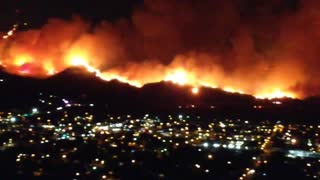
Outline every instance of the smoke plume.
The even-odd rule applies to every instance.
[[[51,19],[41,28],[15,32],[11,37],[0,40],[0,59],[2,64],[9,72],[27,76],[44,77],[52,75],[72,66],[79,65],[86,67],[105,79],[115,78],[139,86],[148,83],[169,80],[182,84],[189,84],[196,87],[201,86],[219,87],[229,91],[249,93],[259,97],[280,97],[285,96],[301,98],[320,94],[320,73],[319,69],[320,35],[320,2],[316,0],[301,1],[295,0],[271,0],[267,1],[249,0],[202,1],[188,0],[182,1],[176,0],[145,0],[143,4],[135,9],[130,19],[120,19],[115,22],[102,22],[97,25],[85,21],[76,15],[69,20]]]

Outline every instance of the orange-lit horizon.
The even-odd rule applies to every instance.
[[[180,13],[172,12],[155,12],[159,15],[158,19],[154,17],[153,11],[166,11],[166,8],[160,9],[150,7],[153,1],[149,0],[144,9],[137,9],[133,14],[131,23],[124,21],[112,23],[105,21],[95,25],[76,16],[70,19],[50,19],[40,28],[26,30],[21,28],[19,24],[15,24],[6,32],[0,33],[0,63],[9,73],[40,78],[51,76],[71,67],[83,67],[105,81],[116,79],[137,87],[141,87],[146,84],[163,81],[169,81],[180,86],[189,86],[198,90],[190,90],[192,96],[201,93],[201,87],[218,88],[231,93],[249,94],[259,98],[267,99],[288,97],[293,98],[304,98],[320,94],[318,50],[316,43],[309,43],[316,37],[320,37],[317,24],[311,23],[307,26],[303,23],[306,18],[309,22],[316,22],[320,15],[317,11],[313,12],[313,5],[308,3],[296,14],[298,18],[286,18],[281,22],[270,25],[274,32],[267,36],[268,26],[254,27],[247,25],[239,27],[237,16],[218,20],[216,24],[210,20],[215,18],[217,13],[205,15],[213,18],[184,14],[183,9]],[[306,28],[312,32],[306,34]],[[169,19],[164,14],[172,15]],[[187,17],[182,19],[181,13]]]
[[[117,80],[121,82],[129,84],[138,88],[142,87],[144,84],[162,81],[166,81],[171,82],[180,86],[184,86],[186,85],[191,86],[191,94],[196,95],[200,93],[202,87],[219,88],[227,92],[233,93],[246,94],[252,95],[259,99],[291,98],[300,98],[293,92],[287,91],[276,87],[268,88],[272,90],[263,90],[260,92],[251,93],[253,92],[247,92],[241,89],[230,86],[225,86],[220,87],[215,84],[209,82],[205,82],[196,78],[194,72],[189,72],[181,68],[168,68],[165,73],[158,75],[161,77],[155,77],[156,81],[139,81],[139,79],[131,79],[123,75],[117,73],[117,71],[112,72],[102,71],[98,68],[90,64],[85,55],[78,53],[70,52],[65,58],[65,62],[67,65],[67,67],[82,67],[88,71],[88,72],[93,73],[99,78],[106,81]],[[33,68],[32,63],[32,58],[29,56],[23,55],[25,56],[17,56],[13,64],[7,66],[6,64],[2,63],[1,64],[6,67],[9,67],[10,72],[15,71],[17,72],[12,72],[19,75],[26,76],[45,77],[54,75],[63,70],[56,68],[52,62],[48,62],[43,64],[40,71],[39,70],[39,64]],[[30,65],[30,70],[28,67],[25,69],[22,68],[27,65]],[[35,70],[39,71],[39,72],[34,73]],[[17,68],[20,71],[16,71]]]

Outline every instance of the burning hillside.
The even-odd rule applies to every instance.
[[[201,93],[198,87],[218,87],[227,91],[251,94],[259,98],[279,98],[283,97],[302,98],[320,93],[320,86],[318,66],[318,45],[320,41],[319,25],[320,13],[312,7],[320,5],[319,1],[313,0],[300,2],[302,8],[294,8],[288,5],[283,1],[275,0],[256,5],[255,10],[249,9],[250,4],[240,0],[233,4],[231,0],[223,1],[196,1],[188,0],[183,5],[177,0],[146,0],[142,6],[137,8],[130,19],[122,19],[115,22],[102,22],[96,26],[76,16],[69,20],[51,19],[42,28],[19,31],[19,25],[14,25],[11,30],[3,34],[0,43],[0,58],[1,64],[8,72],[24,76],[29,76],[42,78],[54,75],[70,67],[77,66],[83,67],[102,79],[108,81],[115,79],[137,87],[141,87],[148,83],[164,81],[170,81],[180,85],[190,85],[194,94]]]

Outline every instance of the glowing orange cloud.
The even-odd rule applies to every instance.
[[[142,8],[133,11],[131,19],[124,19],[112,23],[105,21],[94,25],[77,17],[67,20],[51,19],[39,29],[20,30],[17,25],[0,34],[0,63],[8,72],[21,75],[42,78],[54,75],[70,67],[82,67],[103,80],[108,81],[115,79],[140,88],[145,84],[163,81],[169,81],[180,86],[191,86],[190,95],[201,94],[201,87],[219,88],[231,93],[249,94],[259,98],[281,98],[285,97],[302,98],[320,94],[319,48],[320,44],[320,27],[318,22],[320,14],[314,7],[319,7],[320,3],[314,0],[302,1],[301,9],[290,11],[286,8],[286,13],[272,14],[274,1],[268,1],[263,8],[256,8],[264,10],[263,16],[258,13],[253,16],[240,16],[245,6],[240,8],[229,0],[221,1],[194,1],[188,0],[182,5],[179,1],[167,0],[145,0]]]

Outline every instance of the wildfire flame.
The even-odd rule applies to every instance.
[[[146,84],[163,81],[169,81],[180,86],[189,86],[191,95],[201,95],[201,87],[218,88],[231,93],[249,94],[259,98],[269,99],[278,98],[303,98],[320,94],[319,48],[320,42],[320,28],[319,24],[320,14],[317,8],[320,2],[315,0],[301,1],[301,8],[291,9],[285,1],[267,1],[263,3],[254,3],[257,11],[250,11],[251,15],[242,15],[250,3],[234,3],[230,0],[220,1],[194,1],[188,0],[182,5],[179,1],[165,0],[144,0],[142,7],[132,11],[130,19],[125,18],[111,23],[106,21],[98,23],[90,23],[77,16],[67,20],[51,19],[39,29],[33,29],[27,24],[29,30],[22,30],[22,24],[13,25],[5,32],[0,32],[0,65],[5,68],[8,72],[24,76],[38,77],[43,78],[54,75],[70,67],[82,67],[103,80],[108,81],[115,79],[136,87],[141,87]]]
[[[99,69],[94,67],[89,64],[85,57],[80,56],[82,55],[75,54],[73,55],[71,55],[69,60],[71,65],[71,66],[80,67],[78,66],[85,68],[88,72],[93,73],[95,73],[96,76],[106,81],[110,81],[115,79],[121,82],[129,84],[132,86],[138,87],[142,87],[142,86],[139,82],[135,81],[128,80],[128,78],[115,74],[105,73],[101,72]]]
[[[107,72],[102,71],[97,67],[91,65],[87,57],[80,53],[74,52],[70,52],[65,58],[64,60],[69,67],[81,67],[85,68],[88,72],[93,73],[98,77],[106,81],[117,80],[121,82],[126,83],[139,88],[143,86],[147,82],[143,83],[136,79],[131,79],[116,72]],[[29,55],[18,55],[13,62],[13,64],[9,64],[1,63],[2,66],[9,67],[14,70],[19,69],[15,73],[19,74],[23,76],[33,76],[35,70],[42,72],[41,75],[45,77],[53,75],[59,72],[58,68],[55,67],[53,63],[48,62],[43,64],[43,67],[39,66],[35,63],[33,58]],[[160,79],[165,81],[169,81],[175,84],[182,86],[187,85],[192,86],[191,91],[192,94],[197,95],[200,91],[200,86],[207,87],[217,88],[217,86],[208,82],[204,82],[200,79],[195,79],[196,75],[192,72],[188,72],[182,68],[176,68],[170,69],[161,75],[163,76],[154,79]],[[284,98],[284,97],[291,98],[297,98],[297,95],[292,92],[286,91],[280,89],[274,88],[274,90],[269,91],[265,91],[262,93],[252,94],[257,98],[263,99]],[[242,94],[249,93],[244,91],[230,86],[228,86],[221,88],[225,91],[232,93],[238,93]]]
[[[188,74],[184,71],[180,69],[176,70],[171,74],[169,74],[163,79],[166,81],[170,81],[176,84],[181,85],[185,85],[190,83],[190,79],[188,78]]]
[[[267,92],[264,94],[259,94],[255,95],[256,98],[261,99],[269,99],[284,98],[284,97],[287,98],[297,98],[297,97],[294,93],[282,91],[283,90],[273,90],[275,91]]]
[[[91,66],[85,58],[78,55],[74,55],[70,57],[70,61],[72,66],[80,66],[85,68],[88,72],[95,73],[97,77],[98,77],[104,80],[109,81],[115,79],[121,82],[127,83],[133,86],[137,87],[141,87],[144,85],[138,82],[139,81],[130,80],[126,77],[121,76],[114,74],[107,73],[103,73],[98,69]],[[199,84],[202,84],[203,86],[216,87],[213,85],[208,84],[204,83],[201,83],[196,81],[191,78],[192,76],[182,69],[177,69],[172,71],[172,73],[167,74],[164,78],[163,77],[164,81],[169,81],[173,83],[181,86],[188,85],[194,86],[191,90],[191,92],[195,95],[199,93],[200,89],[198,87]],[[265,94],[260,94],[254,95],[256,98],[263,99],[285,98],[297,98],[295,94],[290,92],[288,92],[282,91],[278,89],[270,92],[266,92]],[[232,93],[238,93],[243,94],[246,92],[230,87],[226,87],[222,90]],[[48,72],[49,75],[52,72]]]

